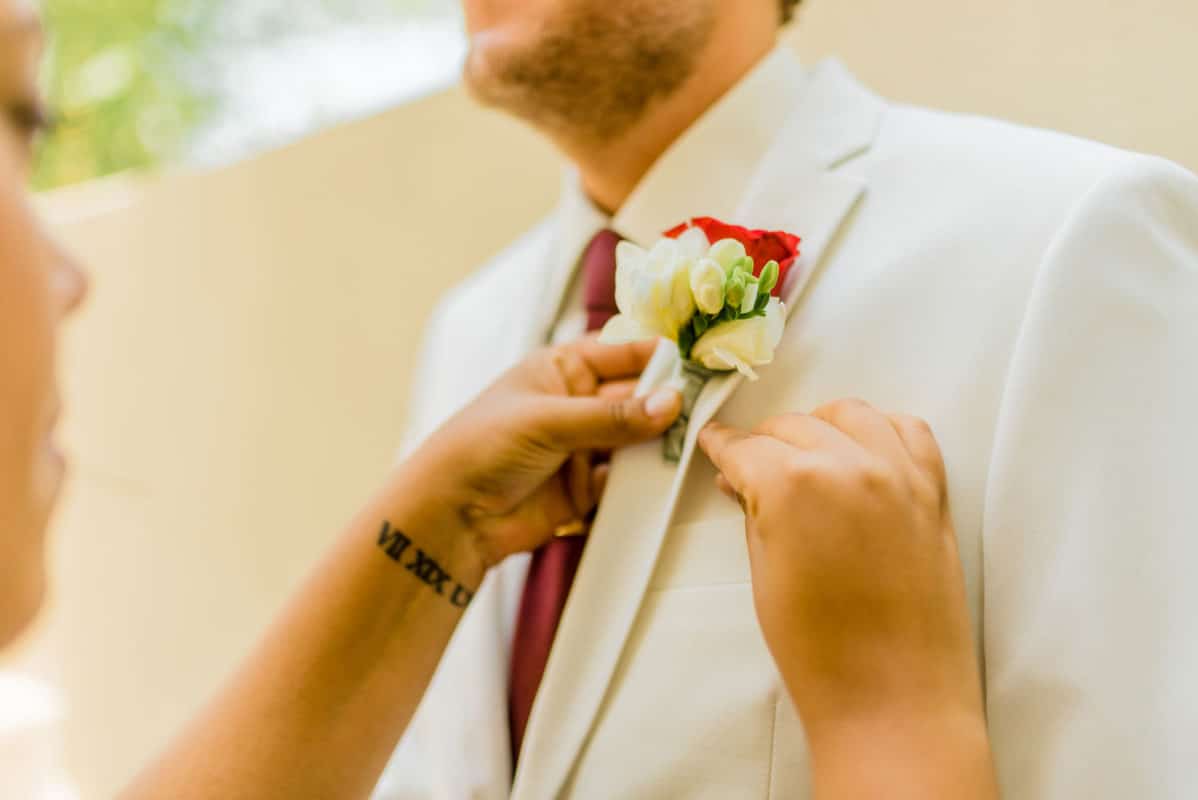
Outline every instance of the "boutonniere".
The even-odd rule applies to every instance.
[[[701,389],[711,377],[736,371],[756,381],[755,368],[769,364],[783,333],[785,313],[779,296],[787,274],[799,254],[800,237],[784,232],[751,230],[709,218],[696,218],[666,232],[663,238],[647,251],[627,241],[617,245],[616,302],[620,312],[603,329],[600,341],[615,344],[661,336],[677,344],[680,357],[675,377],[684,398],[682,415],[664,438],[664,457],[673,462],[680,460],[689,419]]]

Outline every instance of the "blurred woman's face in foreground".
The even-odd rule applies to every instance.
[[[0,0],[0,317],[0,647],[8,643],[28,625],[41,605],[45,581],[44,554],[45,529],[64,474],[64,459],[52,441],[60,407],[55,370],[56,330],[59,322],[82,301],[85,291],[85,278],[43,230],[30,207],[25,189],[35,141],[43,126],[44,115],[37,87],[37,69],[42,47],[40,23],[28,0]]]

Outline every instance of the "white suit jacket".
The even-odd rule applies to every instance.
[[[888,104],[865,90],[834,62],[803,74],[802,78],[743,191],[736,198],[697,196],[689,215],[724,214],[753,227],[785,229],[803,236],[803,255],[786,290],[790,318],[776,361],[752,384],[735,377],[714,380],[702,394],[681,465],[663,464],[657,442],[619,453],[539,692],[513,784],[506,712],[510,638],[527,562],[515,558],[488,577],[461,625],[417,718],[378,790],[380,798],[788,798],[810,796],[803,727],[786,695],[755,622],[740,510],[716,492],[713,467],[694,448],[694,435],[710,417],[743,426],[847,396],[929,419],[942,444],[985,678],[990,728],[1004,795],[1013,798],[1198,798],[1198,232],[1198,178],[1165,161],[997,122]],[[561,232],[552,220],[531,232],[448,297],[430,330],[415,403],[413,443],[544,338],[556,316],[576,250],[562,253]],[[662,349],[642,382],[651,387],[668,373],[668,349]]]

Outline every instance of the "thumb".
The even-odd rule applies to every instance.
[[[699,433],[699,445],[709,457],[727,486],[748,511],[753,505],[758,492],[788,463],[794,460],[796,451],[785,443],[772,437],[755,435],[717,422],[711,422]]]
[[[747,472],[749,468],[735,450],[736,446],[745,444],[753,438],[748,432],[713,421],[700,430],[698,441],[699,447],[705,452],[730,489],[739,497],[750,480]]]
[[[645,397],[632,397],[617,399],[594,396],[555,399],[546,409],[542,428],[556,446],[565,451],[584,449],[611,449],[652,439],[663,433],[680,415],[682,403],[681,395],[675,390],[664,387]]]

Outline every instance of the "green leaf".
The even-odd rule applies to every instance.
[[[764,313],[771,299],[769,292],[763,292],[757,299],[754,311]]]
[[[689,359],[696,337],[692,325],[687,324],[679,333],[678,344],[681,355],[684,360]]]
[[[705,333],[709,326],[709,319],[704,315],[695,315],[693,322],[693,327],[696,340],[701,337]]]

